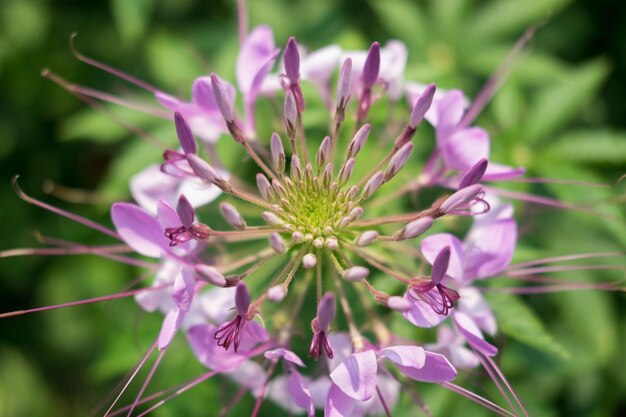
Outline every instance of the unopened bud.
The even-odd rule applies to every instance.
[[[211,80],[212,88],[215,100],[219,110],[227,124],[234,122],[233,106],[231,101],[221,80],[214,72],[210,76]]]
[[[236,208],[232,205],[228,203],[220,203],[220,209],[221,213],[225,220],[232,226],[237,229],[241,230],[246,227],[246,222]]]
[[[333,236],[331,236],[325,239],[326,248],[327,246],[329,249],[334,250],[338,249],[339,246],[337,238]]]
[[[271,137],[270,147],[271,151],[271,157],[273,168],[280,174],[284,173],[285,167],[285,155],[283,145],[280,137],[277,133],[273,133]]]
[[[354,168],[355,160],[354,158],[349,158],[346,162],[341,168],[339,172],[339,184],[343,185],[344,184],[348,182],[352,174]]]
[[[403,297],[397,296],[390,296],[387,300],[387,307],[393,310],[401,312],[405,312],[411,310],[411,305],[410,301]]]
[[[410,222],[403,228],[394,235],[395,240],[402,240],[414,238],[421,235],[425,232],[431,227],[433,222],[433,218],[429,216],[426,216]]]
[[[282,301],[285,297],[287,295],[287,291],[282,284],[270,287],[267,291],[267,297],[269,301],[277,303]]]
[[[461,189],[457,191],[445,200],[439,207],[440,211],[444,213],[448,213],[467,204],[474,199],[483,191],[483,187],[479,184],[475,184]]]
[[[302,169],[299,157],[295,154],[294,153],[291,157],[291,166],[290,164],[291,178],[295,181],[296,181],[302,177]]]
[[[422,122],[424,116],[431,106],[436,89],[435,83],[430,83],[424,90],[417,100],[413,107],[408,126],[414,130],[416,129],[418,125]]]
[[[349,216],[351,220],[355,220],[361,217],[364,211],[361,207],[354,207],[356,208],[351,209],[349,213]]]
[[[311,269],[315,267],[317,263],[317,259],[315,255],[311,253],[307,253],[302,259],[302,263],[304,268],[307,269]]]
[[[351,140],[349,144],[347,153],[348,157],[355,157],[362,148],[366,142],[368,138],[369,134],[371,130],[371,125],[368,123],[366,123],[356,132],[354,136]]]
[[[296,232],[293,232],[291,237],[293,242],[296,243],[300,243],[304,241],[304,235],[300,232],[298,231],[294,231]]]
[[[183,226],[187,228],[192,228],[195,217],[195,211],[193,207],[186,197],[182,193],[178,200],[176,210],[179,218]]]
[[[223,191],[228,192],[232,189],[232,185],[225,180],[205,161],[201,158],[195,154],[186,154],[186,157],[190,165],[196,176],[205,181],[211,183],[215,185]]]
[[[449,246],[446,246],[440,251],[433,262],[431,274],[431,279],[435,284],[439,284],[447,272],[451,255],[451,250]]]
[[[357,246],[362,247],[367,246],[375,242],[379,235],[378,231],[373,230],[369,230],[362,233],[356,238],[355,243]]]
[[[472,185],[477,184],[481,180],[483,176],[486,171],[488,164],[488,159],[484,158],[480,160],[467,170],[459,182],[458,189],[462,189]]]
[[[408,142],[398,150],[398,152],[392,157],[384,176],[385,183],[390,180],[403,168],[412,152],[413,148],[413,144],[410,142]]]
[[[267,211],[266,211],[262,213],[262,217],[267,224],[273,226],[282,226],[284,223],[284,221],[274,213]]]
[[[316,162],[318,167],[322,167],[327,161],[330,153],[331,147],[331,140],[329,136],[326,136],[322,141],[318,150],[317,155]]]
[[[352,62],[351,58],[347,58],[343,64],[339,76],[337,88],[336,109],[335,119],[337,123],[342,123],[345,117],[345,109],[349,100],[350,89],[351,85]]]
[[[274,232],[269,235],[269,241],[270,245],[275,252],[279,253],[283,253],[285,250],[285,244],[283,239],[278,232]]]
[[[272,195],[271,190],[271,186],[267,177],[261,173],[257,173],[256,178],[257,187],[261,195],[261,197],[265,200],[271,200]]]
[[[335,307],[334,296],[332,292],[327,292],[321,298],[317,308],[317,317],[319,330],[322,331],[327,332],[334,318],[335,314]]]
[[[361,266],[353,266],[343,271],[342,276],[345,279],[352,282],[357,282],[368,277],[369,273],[369,269]]]
[[[240,283],[236,288],[235,297],[235,305],[239,316],[246,316],[250,305],[250,295],[247,287],[244,283]]]
[[[362,83],[364,89],[371,89],[376,82],[378,78],[380,67],[380,45],[378,42],[374,42],[371,46],[369,50],[364,64],[362,76]]]
[[[297,109],[296,101],[292,91],[291,90],[286,93],[285,97],[284,108],[284,122],[286,129],[288,138],[294,138],[296,134],[297,114],[298,114]]]
[[[214,285],[222,287],[226,285],[226,280],[224,276],[218,271],[213,267],[208,265],[202,264],[198,264],[195,268],[198,273],[198,277],[202,280],[210,283]]]
[[[285,71],[285,74],[289,80],[292,85],[298,83],[300,77],[299,73],[300,67],[300,57],[297,43],[295,37],[291,37],[288,41],[283,55],[283,59]]]
[[[371,197],[380,187],[384,181],[384,174],[379,171],[370,178],[364,187],[363,191],[363,195],[364,199]]]

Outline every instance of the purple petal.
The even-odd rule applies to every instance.
[[[322,297],[318,306],[317,314],[318,324],[321,331],[327,331],[334,318],[335,314],[335,306],[334,297],[333,293],[329,292]]]
[[[403,297],[411,303],[411,310],[402,313],[407,320],[418,327],[428,328],[436,326],[446,319],[447,315],[437,314],[428,303],[415,300],[406,293]]]
[[[324,417],[350,417],[355,406],[355,400],[348,396],[335,384],[331,384],[330,389],[328,390],[324,412]]]
[[[431,279],[437,286],[445,276],[450,262],[451,252],[450,246],[446,246],[442,248],[435,258],[432,265]]]
[[[526,171],[524,167],[515,168],[491,162],[490,161],[487,169],[483,178],[484,181],[502,181],[516,178],[524,175]]]
[[[282,358],[287,361],[302,367],[306,367],[305,366],[301,359],[293,352],[289,350],[282,348],[275,349],[265,352],[264,356],[269,359],[273,359]]]
[[[189,309],[195,292],[195,279],[193,271],[185,267],[179,275],[175,278],[172,296],[178,308],[186,313]]]
[[[487,356],[493,356],[499,352],[497,348],[484,340],[482,333],[474,321],[470,317],[463,313],[459,312],[455,312],[453,315],[453,320],[458,330],[473,348]]]
[[[159,165],[150,165],[150,166],[132,177],[130,183],[130,188],[133,199],[142,207],[155,215],[157,211],[157,202],[162,198],[170,202],[176,201],[177,195],[178,180],[171,176],[161,173]]]
[[[380,45],[378,42],[374,42],[371,46],[369,50],[363,67],[362,80],[363,85],[365,89],[371,88],[374,84],[377,81],[380,69]]]
[[[370,350],[353,354],[341,363],[330,375],[331,380],[347,395],[352,398],[360,401],[364,401],[372,397],[375,390],[376,384],[377,363],[375,353]]]
[[[299,373],[293,369],[288,378],[288,382],[287,389],[291,397],[295,403],[297,405],[301,408],[306,411],[309,416],[314,417],[315,413],[315,409],[307,381],[305,381]]]
[[[132,249],[143,255],[158,258],[169,252],[169,240],[164,236],[162,227],[156,219],[143,209],[136,205],[127,203],[115,203],[111,209],[112,220],[119,235]]]
[[[497,330],[497,325],[495,317],[490,307],[483,297],[481,293],[477,288],[469,287],[459,288],[460,299],[458,303],[457,310],[466,314],[478,325],[480,329],[493,336]]]
[[[406,367],[419,369],[423,367],[425,362],[425,357],[424,348],[417,346],[393,346],[380,350],[379,357],[388,359],[397,364]]]
[[[421,242],[420,249],[427,261],[431,264],[433,264],[437,256],[445,247],[449,247],[451,251],[450,258],[446,274],[451,277],[458,280],[462,280],[464,275],[463,268],[464,250],[461,242],[454,236],[450,234],[442,234],[444,233],[432,235],[427,237]]]
[[[465,98],[462,91],[458,90],[450,90],[434,103],[433,107],[432,115],[428,119],[437,129],[444,128],[456,127],[459,123],[464,113],[465,104]]]
[[[415,380],[424,382],[439,383],[454,380],[457,375],[457,371],[443,355],[426,351],[425,354],[425,363],[423,367],[419,369],[398,365],[397,364],[398,369],[408,377]]]
[[[242,349],[239,350],[240,353],[234,353],[232,349],[228,351],[217,345],[214,337],[217,327],[204,324],[200,324],[191,327],[187,332],[188,339],[193,352],[199,362],[211,369],[223,371],[228,371],[234,369],[248,358],[242,353]]]
[[[285,74],[291,83],[296,83],[300,78],[300,57],[298,45],[296,41],[295,37],[292,36],[288,41],[283,55],[283,59],[285,71]]]
[[[465,279],[494,277],[504,270],[509,264],[511,260],[516,246],[517,238],[517,228],[515,220],[511,218],[507,218],[489,222],[479,222],[474,224],[469,233],[464,243],[465,251],[465,267],[466,275]]]
[[[180,227],[181,223],[178,213],[176,211],[168,201],[162,199],[158,201],[157,210],[157,218],[160,224],[163,229],[167,228],[176,227]]]
[[[185,312],[177,308],[174,308],[168,312],[164,319],[158,339],[158,347],[161,351],[167,348],[173,339],[173,338],[180,327],[183,320],[185,316]]]
[[[438,146],[443,152],[444,161],[447,168],[464,172],[469,169],[480,160],[489,156],[490,143],[488,133],[482,128],[473,127],[470,128],[458,130],[451,134],[442,136],[438,134],[437,139]]]
[[[237,60],[236,71],[237,82],[241,91],[248,100],[254,100],[267,73],[271,68],[279,52],[275,47],[272,30],[267,26],[260,26],[251,31],[246,38],[242,46]]]
[[[330,333],[328,336],[329,342],[332,348],[333,352],[333,358],[327,360],[328,364],[329,371],[333,371],[335,369],[347,358],[353,353],[353,346],[350,337],[347,333]]]
[[[216,102],[210,77],[204,76],[205,77],[200,77],[195,80],[192,89],[192,97],[193,101],[203,112],[207,114],[211,113],[211,116],[221,119],[221,116]],[[222,79],[222,84],[231,103],[235,101],[236,91],[233,85]]]

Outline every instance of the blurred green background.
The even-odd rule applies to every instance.
[[[160,159],[161,153],[39,74],[45,67],[77,83],[139,99],[148,97],[139,90],[74,59],[68,45],[69,33],[76,31],[79,50],[164,89],[188,98],[193,78],[214,70],[232,81],[237,48],[235,1],[159,0],[62,1],[0,0],[0,250],[37,245],[34,232],[92,244],[108,241],[89,230],[22,202],[11,190],[10,177],[21,173],[21,185],[29,193],[108,225],[108,207],[113,200],[128,198],[128,177]],[[250,0],[251,27],[264,22],[272,27],[279,46],[291,35],[312,49],[336,42],[346,49],[365,49],[374,40],[401,39],[410,48],[407,79],[438,83],[443,88],[461,87],[472,97],[527,27],[545,21],[525,58],[478,121],[492,132],[494,160],[528,167],[530,175],[610,183],[624,173],[626,165],[626,35],[626,16],[613,1],[529,0],[336,1]],[[585,292],[525,297],[523,304],[494,301],[503,333],[502,366],[535,416],[626,416],[626,319],[623,294]],[[143,315],[131,299],[0,320],[0,416],[86,416],[138,360],[160,326],[158,315]],[[532,210],[521,211],[523,236],[518,259],[591,251],[625,250],[624,187],[602,189],[541,185],[525,189],[576,203],[591,204],[620,220],[609,222],[578,213]],[[91,257],[27,258],[0,259],[0,304],[2,312],[118,292],[136,276],[130,268]],[[234,388],[214,379],[155,412],[157,416],[217,415],[221,399],[231,396]],[[181,338],[177,339],[151,386],[155,389],[187,380],[202,371]],[[489,413],[445,391],[425,389],[435,416],[481,416]],[[115,114],[172,144],[173,128],[167,122],[111,106]],[[598,282],[622,277],[619,273],[574,273],[565,278]],[[394,415],[416,415],[407,401]],[[248,415],[250,396],[232,415]],[[267,405],[261,412],[273,416],[278,410]]]

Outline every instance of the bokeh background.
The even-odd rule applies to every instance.
[[[11,189],[10,177],[21,173],[21,186],[31,194],[108,225],[108,207],[113,200],[128,199],[128,177],[160,158],[160,152],[39,74],[46,67],[73,82],[139,99],[148,97],[139,90],[76,60],[69,51],[68,36],[76,30],[79,50],[171,92],[187,97],[194,77],[215,71],[232,80],[237,48],[235,5],[232,0],[138,0],[82,1],[0,0],[0,249],[37,246],[36,233],[92,244],[107,242],[98,234],[20,201]],[[374,40],[400,39],[410,48],[407,79],[438,83],[443,88],[461,87],[472,97],[527,27],[544,22],[527,55],[478,121],[492,132],[494,160],[528,167],[530,175],[611,183],[626,169],[626,14],[611,0],[438,0],[424,1],[250,0],[250,25],[269,23],[280,46],[293,34],[311,50],[335,42],[347,49],[364,49]],[[624,294],[587,291],[494,300],[503,333],[501,364],[535,416],[626,416],[626,312]],[[141,314],[131,299],[0,320],[0,416],[86,416],[138,360],[160,326],[160,317]],[[589,204],[619,219],[607,222],[588,215],[550,210],[523,210],[521,216],[523,235],[517,259],[591,251],[625,250],[624,186],[607,189],[538,185],[526,190],[573,202]],[[2,312],[118,292],[134,278],[137,272],[115,263],[85,256],[50,258],[37,257],[0,259],[0,308]],[[155,416],[209,416],[218,414],[221,404],[236,388],[214,379],[155,412]],[[190,378],[202,370],[180,337],[150,386],[164,388]],[[426,388],[426,396],[435,416],[481,416],[489,413],[452,394]],[[173,128],[167,122],[116,107],[107,107],[118,116],[172,144]],[[599,282],[623,277],[623,272],[575,272],[564,278]],[[393,415],[415,415],[419,412],[406,401]],[[250,397],[234,408],[232,415],[248,415]],[[263,407],[264,415],[275,415],[277,408]]]

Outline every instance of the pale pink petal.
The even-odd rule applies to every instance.
[[[160,199],[164,199],[170,202],[175,202],[178,197],[177,192],[178,180],[171,176],[161,172],[159,165],[150,165],[150,166],[132,177],[130,181],[130,188],[132,197],[139,205],[155,215],[157,211],[157,204]]]
[[[450,90],[439,99],[434,100],[433,105],[431,108],[433,110],[430,116],[427,113],[427,118],[437,129],[444,128],[456,127],[462,118],[467,103],[462,91],[458,90]]]
[[[156,219],[146,211],[137,205],[126,203],[115,203],[111,209],[111,216],[116,229],[121,238],[134,250],[139,253],[146,256],[158,258],[169,252],[169,241],[164,235],[162,228]]]
[[[480,328],[487,333],[493,336],[497,330],[497,324],[493,312],[481,293],[477,288],[469,287],[459,289],[460,298],[458,303],[457,310],[466,314],[471,317]]]
[[[172,308],[166,315],[162,324],[161,330],[158,339],[158,348],[162,350],[167,348],[171,342],[176,333],[180,327],[185,316],[185,312],[177,308]]]
[[[268,26],[259,26],[250,32],[246,38],[242,46],[237,60],[236,71],[237,82],[241,91],[245,96],[252,97],[256,97],[262,81],[265,76],[270,69],[277,55],[278,51],[276,50],[272,31]]]
[[[465,172],[480,160],[489,157],[490,142],[488,133],[482,128],[473,127],[471,128],[457,130],[453,133],[448,135],[437,135],[437,147],[442,150],[446,168]]]
[[[382,349],[379,353],[379,357],[388,359],[395,363],[406,367],[410,367],[418,369],[424,366],[425,358],[424,348],[417,346],[394,346]]]
[[[169,312],[175,305],[172,298],[172,287],[168,287],[157,290],[144,291],[135,296],[136,301],[145,311],[152,312],[156,311],[157,309],[163,313]],[[166,259],[161,265],[157,273],[152,286],[164,286],[173,284],[176,276],[180,274],[182,268],[179,262],[173,261]]]
[[[404,298],[411,303],[411,310],[402,313],[407,320],[418,327],[428,328],[433,327],[439,324],[447,318],[447,315],[440,314],[436,313],[430,305],[423,301],[414,299],[405,292]]]
[[[482,278],[494,277],[504,270],[509,264],[512,258],[517,242],[517,227],[514,218],[506,218],[489,222],[484,222],[476,223],[471,229],[464,243],[465,255],[465,279]]]
[[[157,206],[157,218],[163,230],[166,228],[170,228],[177,227],[181,226],[181,221],[176,211],[172,205],[167,201],[163,199],[159,199]]]
[[[361,401],[371,398],[375,390],[376,384],[377,362],[375,353],[370,350],[362,352],[354,353],[341,363],[330,375],[331,380],[347,395],[352,398]]]
[[[264,353],[264,356],[269,359],[274,359],[281,358],[287,361],[297,365],[303,367],[305,366],[301,359],[293,352],[289,350],[282,348],[277,348],[279,349],[270,350]]]
[[[353,353],[353,347],[350,336],[346,333],[330,333],[328,336],[329,342],[332,348],[333,352],[333,359],[327,358],[329,371],[333,372],[332,371],[349,356]]]
[[[287,388],[290,395],[294,402],[302,409],[306,411],[309,416],[313,417],[315,414],[315,409],[307,381],[294,369],[289,374]]]
[[[178,308],[186,313],[189,310],[195,291],[195,280],[194,273],[189,268],[185,267],[179,275],[175,278],[173,292],[172,296]]]
[[[324,412],[324,417],[353,417],[352,412],[355,406],[356,402],[354,399],[347,395],[336,385],[332,384],[327,394],[326,402]]]
[[[516,168],[496,163],[490,161],[488,165],[487,169],[483,177],[483,181],[502,181],[516,178],[524,175],[526,171],[525,168],[521,167]]]
[[[449,264],[446,274],[451,277],[460,281],[464,279],[464,252],[462,243],[454,235],[441,233],[442,234],[435,234],[427,237],[421,242],[420,249],[426,260],[432,265],[438,254],[446,247],[450,247],[451,253]]]
[[[419,369],[397,365],[400,371],[410,378],[419,381],[426,382],[439,383],[454,380],[457,374],[457,371],[443,355],[426,351],[425,354],[425,363],[423,367]]]
[[[482,333],[476,324],[470,317],[463,313],[459,312],[455,312],[453,315],[453,320],[458,330],[473,348],[487,356],[493,356],[497,353],[498,349],[494,346],[484,340]]]

